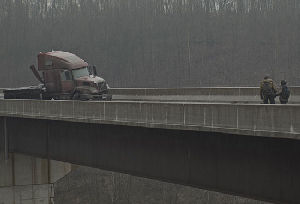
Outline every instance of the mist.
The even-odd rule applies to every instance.
[[[260,80],[267,74],[277,81],[281,79],[286,79],[290,85],[300,85],[300,20],[300,0],[162,0],[47,0],[21,0],[17,1],[3,0],[0,3],[0,87],[13,87],[38,84],[28,66],[38,63],[36,57],[39,52],[58,50],[72,52],[91,64],[96,65],[99,74],[108,82],[111,87],[185,87],[208,86],[258,86]]]

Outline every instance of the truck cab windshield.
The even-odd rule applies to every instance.
[[[89,72],[87,67],[83,67],[83,68],[72,70],[73,75],[75,79],[85,76],[89,76]]]

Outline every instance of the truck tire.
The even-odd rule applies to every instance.
[[[79,92],[76,91],[73,95],[72,98],[72,100],[79,100],[80,99],[80,95]]]
[[[51,100],[53,98],[51,96],[43,95],[42,96],[42,100]]]
[[[105,101],[112,101],[112,95],[107,95],[105,99]]]

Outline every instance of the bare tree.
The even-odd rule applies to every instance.
[[[284,78],[294,85],[298,85],[300,72],[298,68],[300,64],[299,51],[300,26],[298,18],[300,13],[300,2],[296,0],[165,0],[26,0],[18,1],[2,0],[0,4],[0,53],[1,59],[0,63],[3,74],[0,82],[2,87],[17,86],[37,83],[28,69],[28,65],[35,62],[37,53],[54,50],[63,50],[73,52],[93,64],[97,65],[99,73],[109,82],[112,87],[162,87],[201,86],[256,85],[263,75],[271,73],[276,80]]]

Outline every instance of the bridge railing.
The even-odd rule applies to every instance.
[[[123,95],[145,95],[143,96],[152,95],[150,96],[157,95],[217,95],[242,96],[246,96],[250,95],[252,96],[259,95],[260,91],[259,87],[184,87],[180,88],[112,88],[110,89],[112,94]],[[291,86],[293,87],[289,87],[291,91],[292,94],[296,95],[300,95],[300,86]]]
[[[196,87],[194,88],[114,88],[110,89],[111,94],[112,94],[114,99],[119,100],[149,100],[172,101],[198,101],[203,102],[207,101],[212,102],[236,102],[253,103],[257,103],[261,102],[260,91],[258,87]],[[290,103],[300,103],[300,87],[290,87],[291,92]]]
[[[153,102],[93,102],[71,101],[53,101],[25,100],[0,100],[0,116],[19,117],[39,119],[58,120],[77,122],[108,124],[135,126],[139,126],[151,128],[161,128],[200,131],[205,131],[220,132],[234,134],[286,138],[293,138],[300,139],[300,105],[286,105],[222,104],[197,103]]]

